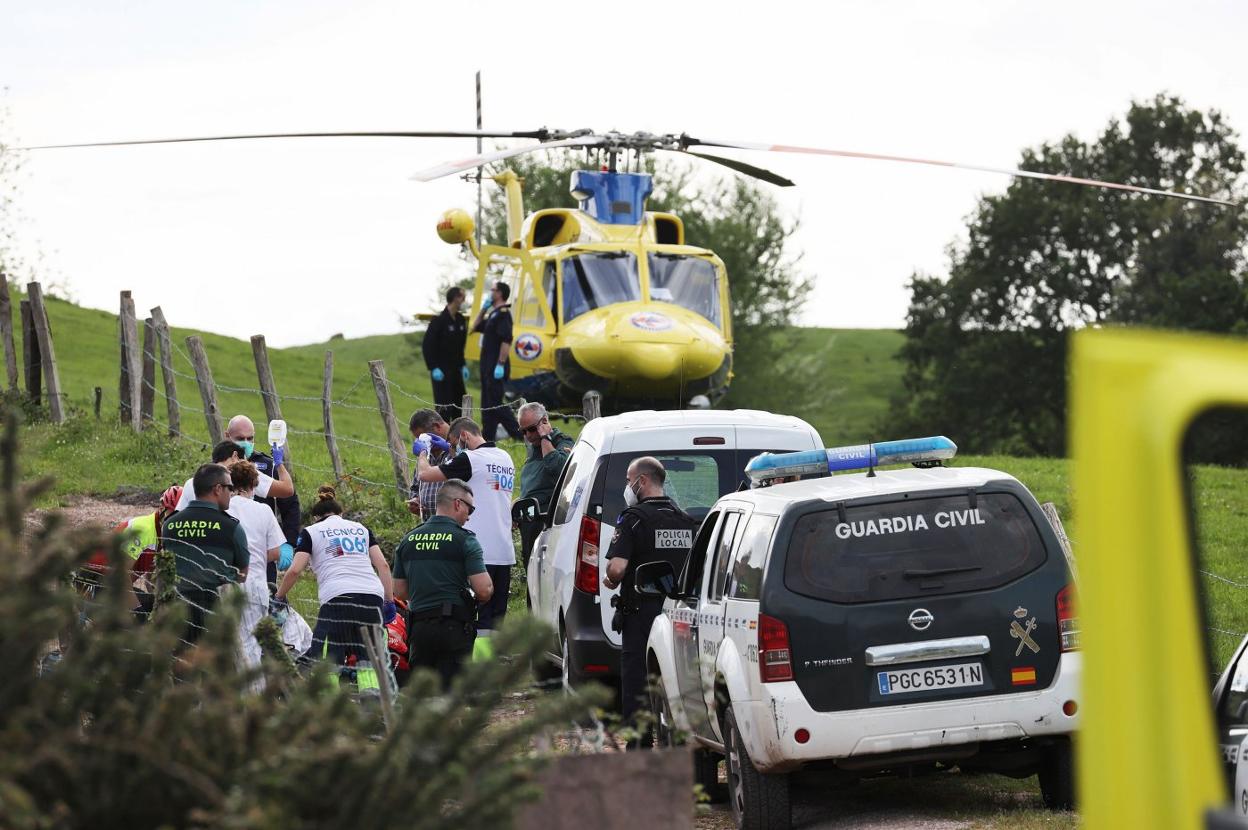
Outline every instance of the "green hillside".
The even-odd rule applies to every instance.
[[[333,416],[344,466],[362,480],[388,485],[393,479],[374,391],[366,364],[373,359],[385,360],[394,407],[401,423],[413,409],[429,405],[432,397],[427,373],[416,356],[414,338],[401,332],[269,351],[284,416],[292,431],[290,442],[301,492],[330,477],[329,458],[322,435],[321,389],[324,352],[330,348],[335,356]],[[792,411],[815,425],[830,445],[868,440],[900,381],[900,367],[893,357],[902,340],[899,332],[884,330],[796,329],[799,348],[793,350],[787,370],[802,375],[811,402]],[[118,407],[117,319],[114,314],[49,298],[48,307],[62,384],[72,409],[89,414],[96,385],[103,388],[103,420],[116,422]],[[202,405],[184,343],[186,335],[202,336],[216,384],[236,391],[219,391],[219,404],[223,414],[248,413],[259,426],[257,439],[263,442],[264,409],[258,385],[249,342],[174,326],[173,330],[178,396],[182,409],[181,431],[193,441],[209,440]],[[162,380],[157,375],[156,421],[167,422]],[[131,483],[152,487],[164,481],[147,476]],[[766,399],[738,402],[756,408],[770,408]],[[176,323],[176,309],[167,312]]]

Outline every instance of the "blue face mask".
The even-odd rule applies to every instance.
[[[250,459],[254,451],[254,441],[235,441],[235,443],[243,449],[245,459]]]

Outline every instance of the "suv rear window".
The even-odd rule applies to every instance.
[[[995,588],[1038,568],[1047,559],[1043,539],[1021,501],[1012,494],[978,494],[974,508],[967,494],[860,505],[839,505],[798,518],[789,541],[784,577],[786,587],[796,593],[831,602],[856,603],[913,598]]]
[[[602,500],[604,520],[613,523],[625,508],[623,493],[628,465],[637,458],[648,454],[654,456],[664,465],[666,472],[665,490],[678,506],[696,520],[702,521],[719,497],[736,490],[744,479],[744,467],[749,460],[766,449],[706,449],[694,448],[689,450],[671,450],[652,452],[614,453],[607,456],[595,484],[595,497]]]

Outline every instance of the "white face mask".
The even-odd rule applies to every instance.
[[[624,500],[627,507],[631,507],[637,504],[638,500],[638,497],[631,484],[626,483],[624,491]]]

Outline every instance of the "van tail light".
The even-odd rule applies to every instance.
[[[1073,651],[1079,649],[1079,631],[1078,618],[1076,614],[1074,584],[1069,584],[1057,594],[1056,601],[1057,618],[1062,652]]]
[[[758,646],[761,681],[765,683],[792,680],[793,674],[788,628],[781,620],[759,613],[758,622]]]
[[[585,593],[598,595],[600,582],[599,569],[600,520],[585,516],[581,519],[580,533],[577,546],[578,556],[574,582],[577,589]]]

